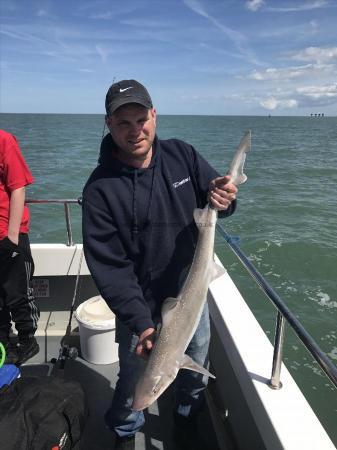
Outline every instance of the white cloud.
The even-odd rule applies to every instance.
[[[268,98],[260,101],[260,105],[266,109],[270,110],[274,110],[277,108],[292,108],[297,107],[298,103],[297,100],[293,99],[284,99],[286,100],[281,99],[277,99],[273,96],[272,96]]]
[[[109,60],[108,59],[110,52],[109,50],[105,48],[100,45],[96,45],[95,48],[103,63],[105,63]]]
[[[268,95],[264,98],[255,98],[256,101],[264,108],[271,111],[278,109],[287,109],[308,107],[312,108],[323,107],[330,105],[337,104],[337,83],[320,86],[306,86],[298,87],[292,91],[287,92],[280,89],[276,89],[273,94]]]
[[[317,30],[318,29],[318,25],[317,21],[313,20],[311,20],[310,23],[310,25],[313,30]]]
[[[303,76],[307,70],[312,68],[311,64],[305,66],[282,68],[269,68],[263,71],[257,71],[255,70],[247,77],[254,80],[262,81],[271,80],[275,81],[287,80]]]
[[[245,4],[245,7],[249,10],[254,12],[261,8],[264,3],[264,0],[247,0]]]
[[[300,87],[295,90],[301,95],[309,97],[313,99],[336,98],[337,100],[337,83],[334,84],[322,86],[312,86]]]
[[[113,17],[113,13],[110,11],[105,11],[101,13],[96,13],[89,15],[90,20],[91,19],[100,20],[109,20]]]
[[[197,14],[205,18],[210,21],[213,25],[226,35],[233,43],[237,50],[242,55],[250,62],[257,65],[261,65],[253,51],[249,48],[246,37],[244,34],[237,31],[223,24],[206,12],[203,6],[199,0],[183,0],[184,4],[190,9]]]
[[[292,35],[303,39],[304,37],[308,38],[319,33],[320,29],[319,23],[314,20],[307,22],[301,22],[299,21],[295,23],[286,22],[284,23],[281,21],[280,25],[276,27],[275,26],[269,27],[262,27],[258,32],[258,37],[261,38],[267,39],[271,38],[276,39],[288,39]]]
[[[198,0],[183,0],[186,6],[196,13],[207,18],[209,18],[209,16],[204,10],[202,6]]]
[[[263,71],[259,71],[255,70],[247,76],[248,78],[253,80],[260,81],[287,81],[302,78],[315,77],[322,77],[322,75],[335,75],[337,70],[335,66],[331,64],[308,64],[301,66],[293,66],[282,68],[268,68]]]
[[[42,22],[45,19],[53,19],[51,20],[57,19],[57,16],[46,9],[42,8],[41,8],[36,11],[36,16],[40,18]]]
[[[37,16],[40,17],[47,17],[49,15],[47,11],[43,9],[41,9],[37,11]]]
[[[291,12],[295,12],[311,10],[320,8],[328,6],[328,1],[326,0],[317,0],[313,1],[307,1],[302,3],[294,2],[293,4],[289,4],[289,6],[271,7],[268,8],[269,11],[284,13]]]
[[[10,37],[14,39],[32,43],[43,43],[48,44],[50,43],[46,40],[34,35],[34,34],[26,32],[23,32],[17,31],[13,28],[9,27],[7,29],[3,27],[4,28],[0,29],[0,34]]]
[[[336,60],[337,63],[337,47],[319,48],[321,47],[308,47],[304,49],[291,55],[292,59],[300,61],[313,61],[319,63],[324,63]]]

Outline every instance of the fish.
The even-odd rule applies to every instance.
[[[136,411],[140,411],[150,406],[168,387],[175,379],[180,369],[188,369],[202,374],[209,377],[216,378],[207,369],[199,365],[190,357],[185,352],[196,330],[206,301],[209,284],[214,280],[223,275],[227,270],[216,264],[214,260],[214,244],[217,216],[217,211],[208,204],[202,209],[194,209],[194,220],[198,229],[198,239],[192,263],[186,279],[177,297],[167,298],[163,303],[161,312],[162,323],[153,347],[151,351],[144,370],[136,385],[132,407]],[[250,148],[251,134],[249,130],[242,138],[234,156],[228,172],[234,184],[240,184],[246,181],[247,177],[243,172],[246,155]]]

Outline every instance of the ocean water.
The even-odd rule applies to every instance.
[[[238,237],[243,250],[333,362],[337,363],[337,118],[220,116],[158,116],[158,134],[162,139],[173,137],[184,139],[196,147],[211,164],[221,172],[225,173],[244,130],[252,130],[252,149],[246,160],[247,183],[239,187],[238,208],[236,214],[221,222],[228,233]],[[105,117],[100,115],[0,114],[0,127],[16,135],[35,179],[35,184],[28,188],[27,197],[38,199],[78,198],[89,174],[96,165]],[[284,361],[337,447],[337,391],[325,376],[288,325],[285,340]],[[217,235],[216,251],[270,339],[273,341],[276,315],[274,307],[250,278],[223,240]],[[31,242],[67,242],[62,205],[31,205],[32,222]],[[80,207],[73,205],[71,211],[75,241],[81,242],[80,221]]]

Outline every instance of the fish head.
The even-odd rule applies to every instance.
[[[175,379],[177,370],[175,374],[171,369],[170,371],[153,374],[147,372],[146,370],[143,375],[139,381],[136,386],[132,407],[133,410],[140,411],[148,407],[157,400],[160,395],[164,392],[173,381]]]

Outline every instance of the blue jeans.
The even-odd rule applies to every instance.
[[[119,344],[119,359],[120,369],[114,395],[111,406],[105,415],[105,422],[110,429],[122,437],[132,435],[141,429],[145,421],[143,411],[132,411],[131,407],[135,388],[137,382],[146,362],[134,354],[135,348],[138,342],[138,336],[130,332],[127,327],[117,321],[116,330],[116,340]],[[183,369],[179,371],[174,383],[175,401],[175,412],[183,417],[187,418],[192,416],[198,412],[204,402],[203,392],[207,385],[208,377],[193,371]],[[186,352],[194,361],[207,368],[208,362],[208,351],[210,336],[210,328],[208,306],[206,302],[199,324]]]

